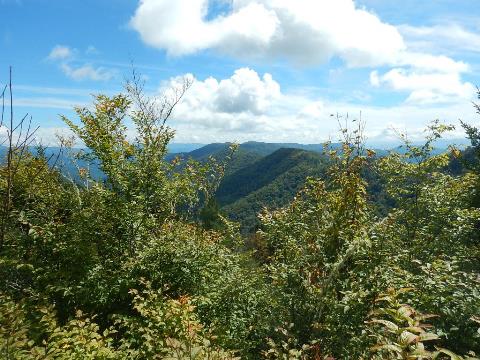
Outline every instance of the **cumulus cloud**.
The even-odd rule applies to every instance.
[[[333,142],[338,139],[338,122],[329,115],[336,112],[341,115],[350,114],[350,118],[356,118],[362,111],[362,117],[366,122],[366,135],[373,141],[379,142],[392,139],[388,129],[393,126],[401,131],[407,129],[412,140],[420,139],[424,136],[423,129],[432,120],[438,118],[452,124],[459,118],[473,124],[477,117],[469,102],[447,103],[440,105],[428,103],[408,102],[393,106],[375,106],[330,100],[307,91],[296,90],[294,94],[282,88],[270,74],[259,74],[252,69],[242,68],[237,70],[230,76],[223,79],[211,77],[204,79],[196,79],[184,98],[177,106],[169,123],[177,132],[175,142],[197,142],[202,143],[228,141],[247,141],[251,140],[277,142],[320,143],[330,138]],[[74,105],[85,105],[90,102],[86,97],[81,99],[33,97],[17,99],[18,106],[37,107],[46,107],[66,109]],[[176,77],[164,82],[158,92],[165,92],[169,87],[181,84],[184,77]],[[416,80],[411,79],[400,84],[405,88],[412,89]],[[379,85],[383,85],[383,76],[377,73],[370,76],[378,78]],[[53,95],[61,94],[61,89],[53,89],[49,92]],[[135,136],[133,129],[129,129],[131,137]],[[456,133],[455,137],[464,137],[462,133]],[[44,139],[48,139],[48,128]]]
[[[269,41],[276,28],[276,18],[274,13],[266,9],[263,5],[255,3],[247,4],[227,17],[220,17],[208,22],[203,20],[208,10],[208,0],[171,1],[165,0],[143,0],[131,21],[131,25],[140,33],[144,41],[153,46],[166,49],[171,55],[184,55],[208,48],[227,44],[233,37],[236,41],[241,40],[247,43],[260,45]]]
[[[440,55],[434,55],[409,51],[400,54],[395,62],[390,65],[399,66],[408,66],[425,71],[445,73],[462,73],[470,71],[470,66],[462,61],[456,61],[446,56]]]
[[[336,112],[342,115],[349,113],[351,118],[357,116],[362,112],[362,117],[367,123],[367,135],[373,139],[381,139],[387,129],[392,125],[400,130],[408,129],[413,138],[421,139],[423,129],[431,120],[439,118],[448,122],[456,122],[459,117],[468,122],[475,117],[469,103],[448,103],[441,107],[431,103],[409,102],[392,107],[385,107],[366,105],[358,105],[330,100],[302,92],[294,94],[282,91],[280,85],[268,74],[257,74],[254,70],[243,68],[235,71],[230,77],[223,79],[210,78],[196,80],[174,112],[170,125],[177,130],[176,142],[194,142],[247,141],[251,140],[281,142],[321,143],[330,137],[335,142],[338,134],[338,122],[329,115]],[[182,78],[173,78],[162,85],[162,90],[180,82]],[[416,82],[411,79],[401,86],[410,89],[414,87],[409,82]],[[378,73],[371,76],[378,77],[379,85],[386,81]],[[232,99],[226,106],[225,99]]]
[[[444,102],[453,96],[465,99],[471,95],[472,84],[462,81],[462,74],[470,71],[469,65],[440,54],[429,54],[412,47],[404,39],[402,33],[412,37],[431,37],[455,39],[458,35],[465,46],[475,47],[480,40],[478,36],[457,26],[444,27],[418,28],[409,26],[395,27],[381,20],[377,15],[357,6],[354,0],[321,1],[315,0],[282,1],[278,0],[228,0],[229,10],[221,14],[210,14],[209,8],[215,0],[142,0],[129,24],[138,32],[145,43],[164,50],[172,56],[186,55],[209,49],[241,58],[288,59],[298,64],[307,65],[321,64],[334,57],[342,59],[348,67],[391,67],[382,77],[376,73],[370,77],[371,84],[378,87],[384,85],[394,91],[412,91],[407,97],[408,102]]]
[[[229,116],[233,114],[245,114],[249,116],[265,114],[269,109],[274,101],[281,97],[280,85],[267,73],[260,77],[257,72],[248,68],[242,68],[235,71],[230,78],[218,80],[212,77],[210,77],[202,81],[198,80],[194,81],[192,86],[188,91],[180,107],[187,110],[185,114],[194,113],[205,113],[217,116]],[[178,77],[168,82],[168,86],[175,86],[178,82]]]
[[[212,77],[202,80],[195,80],[180,104],[176,107],[173,123],[174,127],[183,130],[180,132],[184,137],[186,132],[192,135],[199,134],[214,141],[215,137],[222,139],[228,138],[233,139],[258,139],[262,134],[281,133],[295,125],[284,117],[293,115],[288,111],[284,111],[286,104],[295,102],[295,97],[288,97],[281,92],[280,86],[269,73],[261,75],[249,68],[240,68],[233,73],[231,77],[223,79],[216,79]],[[181,81],[183,77],[172,79],[162,86],[162,91],[170,87],[174,87]],[[188,73],[186,77],[192,77]]]
[[[399,54],[397,61],[391,64],[393,68],[381,75],[376,71],[370,73],[370,84],[375,87],[385,86],[391,90],[408,93],[405,103],[416,103],[420,104],[435,103],[451,103],[461,101],[466,102],[473,99],[475,94],[475,88],[471,83],[463,80],[462,75],[471,71],[470,65],[462,61],[457,61],[445,55],[434,55],[440,53],[454,53],[460,51],[477,51],[480,44],[480,36],[470,32],[455,24],[446,24],[429,27],[416,27],[408,25],[403,25],[398,28],[406,38],[408,50]],[[429,50],[434,54],[428,54],[424,52]]]
[[[48,54],[48,59],[53,60],[63,60],[71,58],[73,55],[73,51],[70,47],[61,45],[56,45],[51,51],[49,55]]]
[[[272,101],[280,95],[280,85],[274,80],[270,74],[264,74],[262,80],[255,71],[247,68],[237,69],[232,77],[228,79],[222,80],[215,85],[216,89],[216,95],[214,103],[218,111],[229,113],[237,113],[247,111],[256,114],[260,114],[266,111],[270,105]]]
[[[309,119],[321,118],[325,113],[325,107],[323,102],[321,101],[313,101],[304,106],[300,111],[298,115],[299,117],[304,118],[311,118]]]
[[[358,8],[352,0],[339,0],[332,2],[309,0],[284,1],[272,0],[231,0],[231,11],[225,15],[220,15],[210,20],[206,20],[211,0],[180,0],[173,2],[166,0],[142,0],[131,21],[131,25],[141,36],[144,42],[152,46],[166,50],[171,55],[184,55],[211,48],[240,57],[287,58],[302,64],[313,64],[325,61],[334,56],[340,56],[351,66],[363,66],[380,65],[394,61],[398,53],[406,48],[402,38],[396,27],[383,22],[375,15],[363,9]]]

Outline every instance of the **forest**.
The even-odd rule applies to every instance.
[[[90,106],[76,108],[76,118],[61,117],[86,150],[75,151],[73,138],[59,137],[61,155],[49,154],[43,146],[34,147],[35,129],[27,118],[14,118],[11,83],[2,89],[2,125],[7,128],[0,171],[0,359],[474,359],[480,357],[480,129],[462,124],[471,146],[464,150],[452,147],[443,153],[434,152],[435,142],[454,127],[434,120],[426,131],[424,145],[416,145],[402,134],[403,150],[380,155],[365,146],[364,121],[339,117],[339,143],[325,145],[318,153],[280,148],[269,157],[259,158],[232,143],[222,157],[206,156],[201,160],[169,155],[167,150],[176,133],[167,122],[190,85],[186,82],[156,98],[148,98],[138,77],[134,77],[117,96],[95,95]],[[246,236],[237,220],[226,215],[249,209],[254,203],[255,225]],[[261,192],[247,181],[255,175],[266,184],[281,166],[275,184]],[[76,166],[77,176],[65,176],[60,159],[69,155]],[[104,176],[100,178],[92,175],[88,164],[96,164]],[[133,124],[136,131],[132,139],[128,124]],[[480,115],[480,105],[471,108]],[[258,164],[245,170],[244,164]]]

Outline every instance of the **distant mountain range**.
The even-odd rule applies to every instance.
[[[247,141],[240,145],[246,149],[253,149],[256,151],[261,151],[262,146],[268,153],[271,149],[277,150],[280,148],[295,148],[310,151],[317,151],[322,149],[323,145],[319,144],[282,143],[272,143],[252,141]],[[171,143],[168,147],[170,153],[182,153],[191,152],[204,147],[206,151],[212,150],[211,146],[216,147],[220,147],[226,143],[203,144],[199,143]],[[391,150],[401,146],[401,140],[381,139],[375,139],[373,140],[367,140],[366,144],[370,149]],[[438,139],[435,146],[440,149],[445,149],[452,144],[460,147],[468,146],[471,142],[465,138],[452,138],[450,139]],[[421,142],[412,142],[416,145],[421,145]]]
[[[283,206],[289,203],[304,184],[308,177],[324,177],[328,163],[328,158],[323,154],[324,144],[270,143],[249,141],[241,144],[229,164],[225,176],[218,189],[216,197],[221,209],[229,218],[239,221],[244,231],[249,232],[253,230],[257,224],[257,215],[263,207],[276,208]],[[168,155],[169,160],[175,157],[205,161],[211,156],[217,159],[223,159],[228,153],[230,143],[212,143],[189,152]],[[368,180],[377,201],[384,203],[388,202],[379,186],[378,180],[370,175]],[[445,152],[451,143],[447,141],[439,141],[434,153],[440,153]],[[379,157],[387,155],[389,151],[376,148],[375,152]],[[403,152],[405,148],[395,147],[390,151]],[[329,144],[329,148],[340,148],[339,144]]]
[[[324,177],[329,159],[323,154],[324,144],[270,143],[250,141],[240,144],[237,150],[228,164],[224,178],[219,187],[216,196],[217,200],[222,212],[232,219],[239,221],[244,232],[251,232],[257,224],[257,215],[264,207],[277,208],[289,203],[304,184],[307,177]],[[208,145],[194,144],[169,144],[168,162],[176,157],[206,162],[210,156],[222,161],[229,153],[230,143],[213,143]],[[77,170],[66,154],[62,154],[58,160],[62,167],[62,171],[70,178],[77,179]],[[90,169],[92,176],[97,179],[101,179],[103,175],[98,166],[92,165]],[[435,152],[440,153],[446,150],[448,143],[442,141]],[[58,152],[59,148],[47,148],[46,153],[47,157]],[[377,156],[385,156],[389,152],[383,149],[375,149]],[[332,143],[329,148],[340,148],[339,144]],[[395,148],[391,151],[403,152],[403,148]],[[88,163],[80,162],[80,167],[87,167]],[[0,148],[0,154],[5,152],[5,148]]]

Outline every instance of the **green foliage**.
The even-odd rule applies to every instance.
[[[372,336],[376,338],[377,344],[371,348],[374,354],[372,359],[383,359],[387,358],[406,359],[432,359],[443,358],[443,355],[448,355],[450,359],[463,359],[463,358],[447,350],[438,348],[433,351],[428,350],[430,343],[439,339],[439,336],[430,330],[431,326],[425,322],[437,315],[422,314],[417,312],[415,309],[408,305],[400,303],[398,298],[402,293],[410,291],[412,289],[400,289],[398,292],[390,288],[389,293],[381,295],[376,301],[382,307],[377,307],[371,313],[369,323],[374,329]]]
[[[280,149],[275,152],[248,166],[226,176],[219,186],[217,196],[223,211],[232,219],[241,223],[242,231],[246,233],[251,232],[260,225],[256,215],[266,207],[274,209],[288,205],[300,190],[309,176],[319,177],[325,174],[326,159],[321,155],[296,149]]]
[[[106,359],[116,359],[121,358],[112,346],[111,332],[107,330],[101,333],[98,325],[89,318],[84,316],[81,311],[77,311],[76,316],[61,327],[55,319],[55,314],[52,307],[33,306],[24,302],[16,303],[10,298],[0,294],[0,322],[1,326],[0,335],[0,353],[3,359]]]
[[[225,219],[219,232],[202,230],[195,222],[198,217],[197,211],[209,204],[234,148],[221,160],[211,159],[206,162],[165,161],[166,146],[174,133],[164,124],[186,86],[160,99],[145,99],[137,82],[129,85],[127,94],[112,97],[96,96],[93,109],[77,109],[79,123],[63,118],[76,134],[90,149],[80,156],[86,161],[96,162],[105,175],[105,180],[97,180],[80,167],[81,184],[68,181],[57,169],[49,167],[48,158],[28,154],[20,158],[12,189],[12,203],[4,246],[0,255],[0,290],[15,299],[27,299],[40,294],[48,304],[55,304],[55,320],[63,327],[77,311],[94,315],[100,330],[109,329],[114,325],[111,315],[126,316],[132,326],[142,317],[132,306],[132,302],[137,306],[139,299],[129,291],[142,285],[140,279],[145,278],[152,286],[152,292],[163,291],[157,298],[172,298],[171,302],[157,302],[163,314],[177,313],[175,299],[190,298],[197,304],[199,310],[188,307],[188,320],[199,319],[198,327],[218,331],[222,342],[232,349],[248,352],[261,347],[269,321],[259,322],[266,301],[258,293],[268,294],[261,271],[248,275],[250,282],[243,282],[247,269],[253,266],[248,255],[237,254],[240,239],[236,227]],[[127,136],[126,125],[130,120],[136,125],[137,135],[133,140]],[[194,345],[197,358],[205,358],[207,349],[196,352],[204,340],[195,338]],[[192,349],[183,342],[175,343],[175,355]],[[26,328],[39,327],[39,320],[32,319],[32,323],[22,321]],[[225,300],[228,292],[242,292],[242,297]],[[207,351],[215,358],[220,358],[215,349]],[[128,351],[145,351],[134,345]],[[93,334],[98,333],[95,327],[89,330]],[[132,311],[137,312],[136,317],[130,318]],[[161,309],[166,303],[170,310]],[[113,336],[116,345],[120,340]],[[177,315],[170,315],[173,322]],[[127,336],[123,327],[122,336]]]
[[[7,297],[0,296],[0,353],[4,359],[158,359],[236,359],[233,353],[224,351],[212,343],[214,337],[206,333],[193,312],[194,308],[188,298],[184,297],[177,300],[166,300],[160,293],[153,291],[148,284],[143,292],[135,290],[130,291],[133,296],[132,305],[136,315],[113,315],[115,320],[112,326],[102,332],[95,322],[78,310],[75,316],[64,325],[59,325],[55,318],[53,307],[28,306],[25,302],[18,304]],[[37,313],[38,321],[30,319],[33,313]],[[120,333],[122,338],[117,338]]]
[[[164,124],[168,107],[157,110],[155,101],[141,97],[136,87],[131,85],[128,95],[120,95],[110,98],[102,95],[95,98],[95,111],[84,108],[78,108],[77,113],[83,126],[76,125],[69,119],[62,117],[78,137],[87,145],[91,152],[85,155],[99,161],[101,169],[105,175],[108,187],[123,215],[129,214],[129,222],[124,230],[129,238],[127,246],[131,255],[139,246],[138,239],[143,231],[153,231],[161,223],[177,216],[177,210],[181,208],[192,209],[199,201],[199,192],[210,190],[208,180],[210,167],[193,162],[186,165],[181,172],[177,171],[178,163],[164,161],[167,150],[167,145],[173,136],[173,131]],[[133,142],[128,141],[125,121],[127,117],[135,124],[137,135]],[[172,101],[176,102],[181,95],[177,95]]]
[[[359,138],[355,139],[354,146],[350,146],[349,138],[344,142],[341,154],[334,150],[330,151],[332,165],[327,182],[311,179],[304,190],[289,207],[272,213],[266,213],[262,217],[264,227],[263,235],[271,253],[267,266],[273,282],[281,288],[280,294],[288,322],[293,324],[291,331],[298,337],[300,344],[306,344],[318,338],[318,346],[325,354],[333,354],[334,343],[342,338],[341,334],[333,332],[348,331],[338,327],[330,329],[330,322],[339,316],[343,316],[344,310],[338,300],[349,281],[346,277],[354,265],[354,260],[360,250],[369,244],[366,225],[369,217],[366,195],[366,185],[360,172],[368,157],[362,155]]]
[[[465,151],[461,159],[463,165],[469,170],[477,174],[480,174],[480,132],[479,128],[462,122],[462,125],[466,133],[467,137],[471,142],[471,147]],[[476,187],[476,194],[471,201],[473,206],[480,207],[480,180]],[[473,103],[477,113],[480,115],[480,105],[477,103]],[[480,100],[480,90],[478,90],[477,95]]]
[[[0,354],[3,359],[26,359],[34,343],[35,342],[29,340],[28,335],[30,328],[23,310],[24,304],[20,303],[16,303],[7,297],[1,296],[0,299]]]
[[[444,171],[453,157],[461,156],[454,148],[450,154],[432,155],[433,143],[451,127],[435,122],[430,126],[424,146],[414,146],[405,138],[405,151],[380,158],[363,146],[362,123],[352,130],[342,129],[343,141],[337,146],[326,144],[322,155],[284,148],[263,158],[221,145],[221,157],[199,152],[197,160],[168,159],[166,149],[174,133],[165,123],[190,83],[186,82],[157,100],[142,96],[142,85],[135,79],[124,95],[95,97],[93,107],[77,109],[78,120],[63,119],[90,149],[79,155],[83,162],[97,163],[106,178],[98,179],[81,166],[76,181],[69,181],[47,158],[44,151],[24,152],[10,148],[7,161],[0,167],[2,238],[0,249],[0,357],[7,359],[254,359],[373,359],[459,359],[480,353],[480,243],[478,198],[480,175],[474,165],[456,173]],[[239,225],[225,218],[215,199],[215,192],[227,212],[241,220],[249,219],[261,229],[246,243]],[[475,148],[476,130],[466,127]],[[133,139],[126,128],[131,122],[136,128]],[[232,172],[226,165],[237,161]],[[256,224],[252,218],[262,211]],[[255,182],[250,177],[261,172]]]
[[[213,337],[203,332],[203,328],[194,312],[194,307],[191,300],[187,297],[182,297],[177,300],[165,299],[161,293],[153,291],[147,282],[145,291],[130,290],[133,297],[132,304],[137,316],[115,316],[115,323],[123,334],[119,348],[128,358],[151,359],[159,358],[165,359],[235,359],[232,353],[225,352],[212,344]]]
[[[223,222],[220,213],[220,207],[218,203],[214,197],[209,199],[209,200],[201,210],[199,216],[204,228],[208,230],[214,230],[212,229],[220,230],[223,226]]]
[[[273,283],[281,289],[284,318],[291,326],[289,344],[295,344],[294,351],[301,351],[302,347],[315,345],[323,356],[332,355],[336,358],[366,358],[366,350],[372,345],[364,322],[375,307],[375,299],[390,288],[412,287],[416,289],[415,295],[408,300],[421,311],[439,314],[433,321],[442,337],[437,344],[464,353],[468,350],[478,351],[477,328],[472,320],[479,313],[478,270],[478,209],[470,207],[470,199],[475,194],[476,174],[465,174],[459,179],[439,172],[448,161],[448,155],[431,156],[432,143],[446,127],[434,122],[424,146],[415,147],[407,143],[407,151],[403,154],[394,153],[372,164],[377,164],[377,171],[385,177],[386,188],[397,204],[386,218],[376,220],[376,211],[369,205],[366,184],[362,177],[362,170],[373,163],[368,158],[371,153],[353,145],[360,143],[357,138],[345,142],[342,153],[331,152],[333,166],[327,181],[311,180],[290,206],[274,212],[268,212],[263,215],[262,241],[267,245],[266,265]]]
[[[447,349],[431,345],[440,339],[439,335],[432,331],[432,326],[426,321],[439,316],[430,314],[421,314],[409,305],[403,304],[399,301],[399,297],[404,293],[412,292],[412,289],[405,288],[397,291],[393,289],[389,289],[388,293],[382,295],[375,301],[380,305],[371,312],[369,321],[371,336],[376,339],[377,343],[371,349],[373,353],[371,359],[383,359],[387,358],[404,359],[450,359],[454,360],[471,359],[477,359],[474,352],[470,352],[466,357],[462,357]]]

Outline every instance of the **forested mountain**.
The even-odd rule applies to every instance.
[[[226,164],[225,176],[220,183],[215,195],[220,211],[229,218],[239,222],[243,232],[248,233],[253,231],[258,223],[258,213],[265,207],[273,209],[286,205],[290,202],[309,176],[324,176],[327,157],[323,154],[324,144],[313,144],[309,145],[290,143],[245,142],[240,144]],[[166,157],[170,160],[177,156],[186,159],[193,159],[205,162],[210,156],[220,161],[229,155],[231,143],[218,143],[208,145],[188,153],[180,154],[170,154]],[[338,144],[329,145],[330,149],[339,148]]]
[[[244,231],[251,231],[257,223],[257,214],[265,207],[274,209],[283,206],[291,201],[294,196],[305,183],[308,176],[321,177],[325,174],[326,159],[319,154],[291,148],[282,148],[252,164],[226,176],[219,186],[216,197],[224,212],[232,219],[240,222]]]
[[[168,150],[165,159],[171,161],[176,158],[185,160],[192,159],[206,164],[211,157],[221,162],[229,157],[225,164],[225,171],[214,197],[218,203],[218,210],[229,218],[239,222],[243,233],[252,233],[259,223],[258,214],[265,208],[276,209],[289,203],[305,183],[308,177],[325,177],[325,171],[328,166],[324,144],[270,143],[250,141],[241,144],[232,152],[231,143],[214,143],[202,146],[198,144],[178,144]],[[55,165],[67,178],[79,181],[79,169],[88,169],[90,176],[98,180],[106,178],[96,161],[87,161],[82,155],[89,154],[89,150],[80,148],[70,149],[63,149],[59,147],[47,147],[42,150],[50,165]],[[391,199],[386,195],[379,178],[372,171],[363,174],[369,185],[372,201],[378,204],[382,212],[393,205]],[[409,150],[404,146],[398,146],[388,151],[375,148],[376,157],[386,156],[390,153],[404,154]],[[459,174],[466,169],[460,160],[453,158],[448,167],[449,171]],[[448,149],[436,147],[432,150],[432,155],[444,153]],[[340,150],[340,144],[328,144],[328,150]],[[464,157],[473,162],[471,150],[467,150]],[[189,149],[193,151],[177,153],[171,151],[177,149]],[[6,152],[6,147],[0,147],[0,154]],[[30,148],[34,155],[40,149]]]
[[[305,163],[315,169],[321,164],[321,157],[314,153],[310,153],[302,150],[282,148],[266,156],[255,162],[232,173],[224,178],[216,194],[218,202],[223,205],[230,204],[271,183],[280,176],[292,170],[292,168]],[[288,187],[291,184],[284,184]]]
[[[309,177],[316,177],[325,178],[328,161],[324,144],[271,143],[257,142],[246,142],[239,145],[232,157],[226,164],[225,175],[220,183],[215,195],[221,213],[240,223],[242,232],[247,233],[254,231],[259,222],[257,215],[265,208],[276,209],[285,205],[292,201],[294,197]],[[178,154],[170,154],[166,157],[170,160],[177,156],[183,159],[193,159],[204,162],[210,157],[220,160],[225,159],[231,151],[229,143],[217,143],[207,145],[188,153]],[[380,213],[384,213],[390,207],[394,205],[393,201],[385,192],[380,177],[369,169],[363,175],[368,184],[370,192],[370,200],[378,205]],[[374,150],[376,159],[392,153],[404,155],[409,150],[404,146],[397,146],[389,151],[378,149]],[[459,172],[463,165],[456,159],[452,159],[451,168]],[[434,147],[431,155],[440,154],[446,152],[446,148]],[[336,150],[341,152],[341,144],[328,144],[328,150]],[[406,159],[407,162],[415,159]]]
[[[326,157],[322,155],[324,144],[313,145],[252,142],[241,143],[226,164],[225,175],[220,183],[215,195],[220,207],[221,212],[241,224],[242,232],[252,232],[258,222],[257,215],[264,207],[277,208],[286,204],[291,201],[298,190],[302,187],[309,176],[320,176],[324,173]],[[174,158],[193,159],[204,162],[210,157],[222,161],[230,152],[230,144],[224,143],[210,144],[188,153],[180,154],[170,154],[166,157],[171,161]],[[331,148],[338,147],[334,144]],[[307,151],[302,149],[312,149]]]
[[[239,144],[239,150],[251,153],[255,153],[261,156],[267,156],[278,150],[283,148],[294,149],[299,149],[321,153],[324,149],[324,144],[310,144],[288,143],[273,143],[249,141]],[[188,156],[198,160],[205,159],[209,156],[214,156],[220,153],[226,152],[231,144],[229,143],[213,143],[202,147],[188,153],[182,153],[172,154],[169,156],[176,155],[183,156],[188,155]],[[331,144],[332,148],[338,147],[338,144]]]

